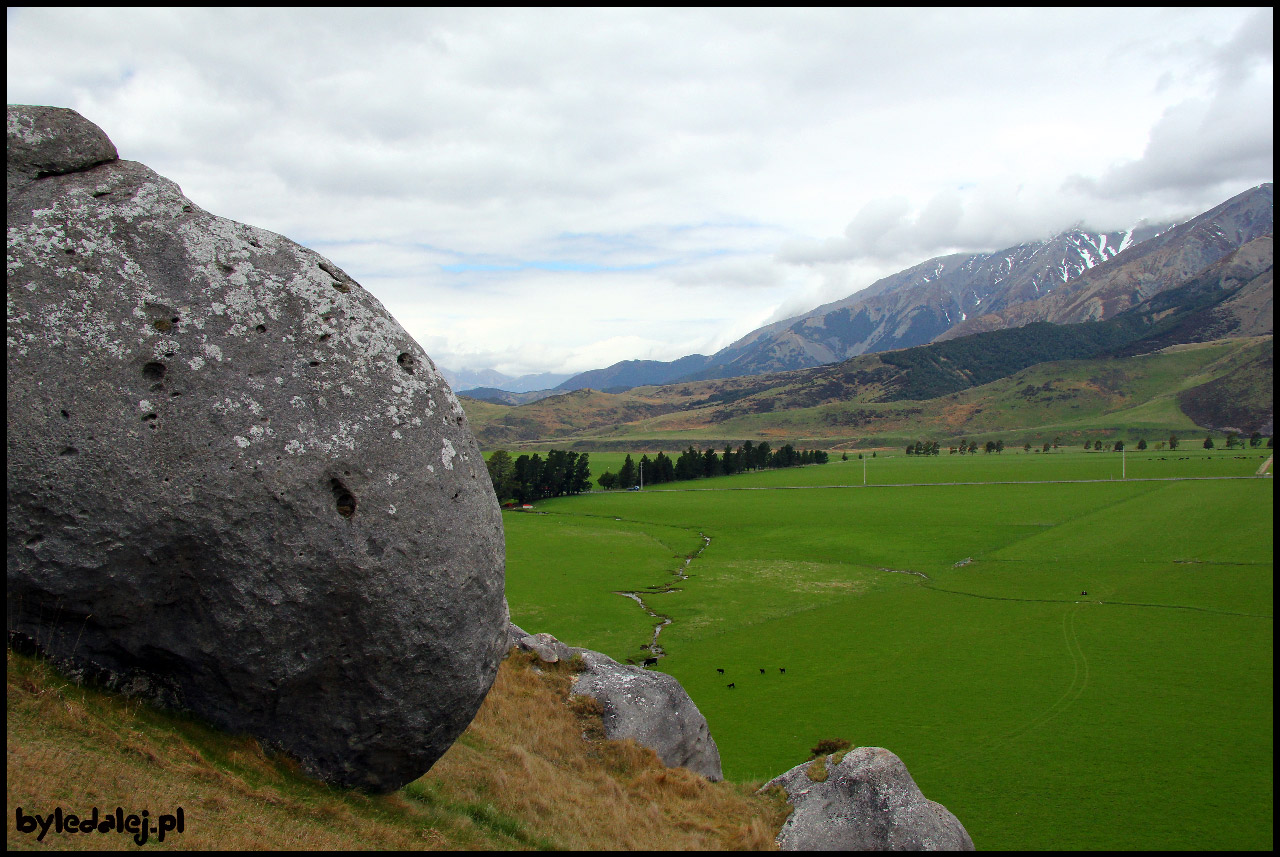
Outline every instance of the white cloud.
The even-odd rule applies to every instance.
[[[1271,175],[1271,10],[943,10],[97,9],[30,8],[8,10],[8,99],[73,107],[106,130],[122,153],[177,181],[196,203],[215,213],[284,233],[325,253],[375,293],[439,362],[488,360],[508,374],[590,368],[629,358],[667,359],[722,346],[758,325],[846,295],[901,267],[951,249],[991,249],[1051,233],[1081,219],[1100,227],[1201,211]]]

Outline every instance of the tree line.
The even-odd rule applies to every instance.
[[[539,454],[523,454],[514,460],[506,450],[496,450],[485,463],[499,502],[515,501],[522,504],[553,497],[578,494],[591,489],[591,476],[588,454],[551,449],[544,460]]]
[[[911,444],[906,444],[905,451],[907,455],[939,455],[942,447],[938,441],[917,441]],[[976,454],[980,448],[977,440],[968,440],[962,438],[957,446],[949,446],[949,454]],[[1004,441],[1002,440],[987,441],[984,448],[986,453],[996,452],[1002,453],[1004,449]]]
[[[768,441],[757,444],[747,441],[735,451],[728,445],[721,454],[711,447],[701,452],[691,446],[673,460],[660,451],[653,460],[644,453],[637,464],[628,453],[618,473],[605,472],[597,481],[604,489],[627,488],[641,484],[656,484],[740,473],[744,471],[828,463],[828,453],[820,450],[796,450],[790,443],[774,451]]]

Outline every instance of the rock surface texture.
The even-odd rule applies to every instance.
[[[942,805],[925,798],[898,757],[884,748],[864,747],[849,751],[837,765],[826,759],[827,779],[821,783],[810,780],[809,771],[814,762],[802,764],[764,784],[761,791],[777,786],[785,790],[794,808],[776,839],[781,850],[975,850],[973,842],[957,818]]]
[[[685,767],[715,782],[723,778],[719,753],[705,718],[676,679],[663,673],[650,671],[635,666],[623,665],[600,653],[580,649],[585,667],[573,686],[573,692],[595,698],[604,708],[603,720],[606,737],[615,740],[631,738],[643,746],[653,749],[666,766]]]
[[[376,299],[330,261],[279,235],[213,216],[186,199],[176,185],[139,163],[120,160],[104,132],[70,109],[8,107],[8,625],[11,641],[41,649],[69,670],[188,709],[229,730],[246,731],[297,756],[310,772],[334,783],[380,791],[394,789],[424,774],[469,723],[491,685],[508,642],[500,512],[463,410],[429,358]]]

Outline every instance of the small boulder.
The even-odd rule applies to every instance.
[[[539,633],[532,635],[526,634],[515,641],[515,645],[522,650],[534,652],[544,663],[553,663],[570,660],[584,650],[568,646],[557,639],[549,633]]]
[[[836,764],[832,755],[825,758],[826,781],[816,782],[809,777],[814,761],[797,766],[763,785],[762,792],[776,786],[784,789],[794,809],[776,839],[781,850],[975,850],[972,840],[957,818],[942,805],[924,798],[900,758],[884,748],[864,747],[851,750]]]
[[[602,705],[605,734],[609,739],[618,740],[629,738],[655,751],[664,764],[670,767],[684,767],[713,781],[720,781],[723,777],[719,753],[706,720],[678,681],[669,675],[619,663],[603,654],[588,650],[575,650],[581,652],[584,666],[573,687],[573,693],[592,697]]]
[[[7,110],[7,184],[9,197],[23,185],[36,179],[82,171],[97,165],[118,160],[116,147],[102,130],[71,109],[50,107],[25,107]]]

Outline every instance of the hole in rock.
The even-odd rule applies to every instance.
[[[330,483],[335,498],[336,510],[345,518],[351,518],[355,513],[357,502],[355,497],[339,479],[333,478]]]
[[[265,333],[267,329],[266,324],[258,324],[255,329],[260,333]]]
[[[78,449],[72,446],[68,446],[63,448],[59,454],[62,456],[73,456],[78,454]]]
[[[157,361],[151,361],[142,366],[142,374],[148,380],[154,382],[158,382],[163,379],[167,371],[167,367],[164,363]]]
[[[408,374],[414,374],[415,361],[412,355],[405,351],[398,356],[397,361],[401,368]]]

